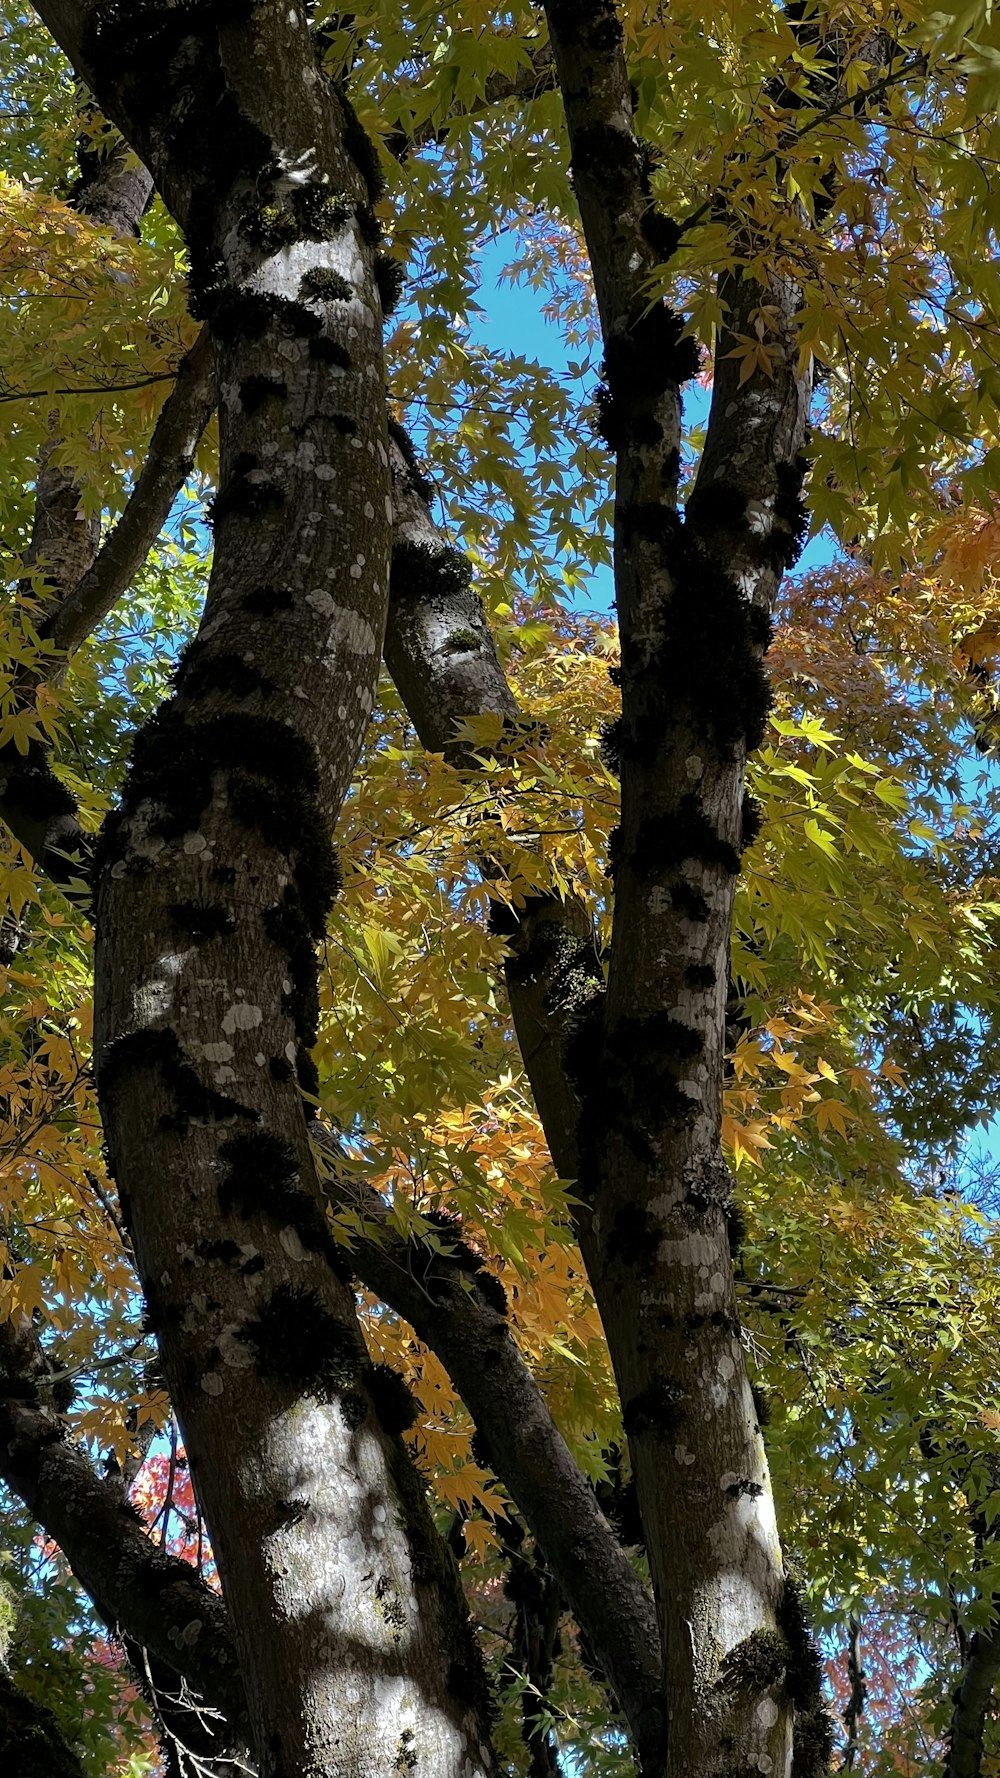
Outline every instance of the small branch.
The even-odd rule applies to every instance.
[[[860,1622],[852,1613],[849,1619],[849,1632],[847,1673],[851,1688],[850,1695],[842,1716],[847,1732],[847,1739],[841,1769],[849,1773],[853,1770],[855,1759],[860,1754],[860,1721],[866,1704],[867,1688],[860,1648]]]
[[[402,162],[425,147],[445,142],[450,132],[450,125],[456,121],[473,119],[511,98],[529,101],[546,92],[554,90],[556,84],[555,67],[550,44],[542,43],[533,50],[530,67],[520,69],[512,77],[495,71],[487,77],[483,94],[468,104],[454,103],[443,122],[438,124],[427,121],[408,134],[402,129],[395,130],[386,140],[386,145],[397,161]]]
[[[45,629],[50,639],[67,654],[72,653],[107,616],[142,567],[163,528],[177,494],[192,470],[194,452],[215,407],[214,349],[209,331],[205,326],[179,366],[173,388],[162,407],[140,474],[120,518],[102,545],[92,565],[54,611]]]
[[[134,380],[93,385],[66,386],[43,388],[31,390],[14,390],[0,393],[0,404],[50,399],[56,396],[104,395],[110,396],[151,386],[157,383],[172,380],[174,373],[167,371],[148,375]]]

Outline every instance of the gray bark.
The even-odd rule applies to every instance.
[[[98,881],[97,1040],[101,1105],[114,1169],[232,1618],[263,1778],[307,1769],[314,1778],[397,1772],[415,1760],[441,1778],[491,1771],[483,1677],[456,1576],[430,1522],[422,1486],[392,1428],[376,1416],[351,1293],[334,1276],[300,1095],[292,1077],[314,1037],[315,955],[336,876],[327,838],[347,787],[374,697],[388,592],[389,479],[369,191],[348,146],[351,120],[314,65],[303,7],[265,0],[218,24],[201,12],[136,6],[127,14],[51,0],[39,11],[147,165],[188,235],[195,284],[217,341],[221,462],[215,553],[204,617],[170,703],[140,739],[119,816],[107,833]]]
[[[551,0],[546,9],[569,130],[574,182],[595,281],[610,397],[604,424],[617,451],[615,575],[622,653],[621,826],[614,845],[615,912],[606,1008],[583,1020],[570,1064],[582,1096],[579,1187],[593,1209],[586,1255],[619,1386],[659,1613],[670,1714],[666,1769],[671,1778],[708,1778],[723,1766],[787,1775],[792,1753],[792,1704],[780,1618],[785,1587],[767,1466],[744,1363],[727,1235],[731,1182],[719,1149],[728,946],[741,836],[744,760],[760,736],[767,700],[760,660],[766,624],[754,626],[749,607],[770,602],[777,582],[767,545],[782,526],[774,511],[780,464],[794,465],[804,437],[808,397],[783,360],[771,384],[757,375],[735,395],[721,344],[704,467],[683,528],[676,510],[681,384],[696,368],[677,319],[662,302],[650,310],[644,284],[671,246],[670,222],[653,212],[614,8],[603,0]]]

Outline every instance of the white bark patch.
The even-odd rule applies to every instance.
[[[132,997],[134,1014],[140,1027],[154,1022],[169,1015],[173,1007],[176,983],[191,952],[168,954],[157,959],[154,968],[158,971],[135,989]]]
[[[208,1372],[201,1378],[201,1389],[210,1396],[217,1397],[223,1393],[224,1385],[222,1377],[217,1372]]]
[[[234,1369],[244,1369],[254,1364],[254,1354],[248,1344],[238,1338],[235,1329],[226,1327],[218,1337],[218,1347],[224,1364]]]
[[[377,653],[377,639],[371,626],[361,614],[348,607],[339,606],[331,600],[329,614],[333,620],[328,631],[325,647],[329,654],[343,648],[356,655],[369,656]]]
[[[682,1444],[679,1444],[674,1447],[673,1454],[676,1461],[684,1466],[688,1466],[695,1462],[695,1454]]]
[[[261,1024],[263,1016],[261,1008],[244,1003],[234,1002],[229,1008],[222,1021],[222,1030],[231,1035],[238,1030],[249,1030]]]
[[[309,1258],[309,1255],[303,1246],[298,1233],[294,1226],[288,1225],[281,1229],[279,1236],[280,1245],[287,1256],[294,1262],[299,1263]]]
[[[200,1045],[200,1052],[203,1059],[212,1063],[224,1063],[232,1060],[235,1052],[231,1044],[223,1042]]]

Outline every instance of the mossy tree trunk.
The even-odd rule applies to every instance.
[[[697,369],[697,350],[666,303],[649,304],[649,277],[678,247],[677,227],[652,203],[649,156],[636,138],[619,22],[610,0],[550,0],[546,9],[569,131],[572,171],[593,272],[606,352],[602,429],[616,456],[615,582],[621,641],[622,716],[610,741],[621,767],[622,807],[612,855],[615,902],[608,992],[587,1002],[563,1055],[580,1098],[578,1190],[588,1203],[585,1253],[617,1376],[660,1620],[668,1719],[665,1771],[673,1778],[759,1771],[783,1778],[792,1768],[793,1703],[806,1701],[799,1666],[818,1682],[805,1649],[797,1663],[767,1466],[743,1356],[730,1253],[732,1182],[720,1150],[726,988],[734,886],[752,812],[744,803],[745,754],[761,740],[769,699],[762,660],[777,581],[798,533],[809,385],[794,374],[794,288],[767,293],[781,311],[783,352],[772,379],[755,376],[741,386],[720,342],[708,438],[696,487],[683,519],[678,511],[681,386]],[[729,323],[735,333],[765,296],[754,287],[735,287]]]
[[[317,1008],[315,950],[337,882],[330,837],[374,700],[387,601],[390,515],[379,301],[375,283],[377,163],[350,110],[317,67],[302,5],[248,0],[205,8],[51,2],[40,13],[146,164],[188,236],[195,299],[217,342],[221,463],[214,558],[203,621],[178,673],[175,695],[138,738],[128,781],[95,863],[97,924],[96,1043],[100,1095],[111,1160],[233,1624],[262,1778],[393,1775],[419,1768],[441,1778],[492,1771],[484,1681],[456,1574],[431,1524],[422,1486],[398,1438],[406,1403],[377,1387],[325,1224],[304,1113]]]

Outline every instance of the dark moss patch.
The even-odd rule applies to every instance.
[[[623,534],[629,538],[642,538],[658,546],[664,556],[668,556],[681,537],[682,519],[674,508],[663,501],[633,503],[625,507],[619,515],[619,521]]]
[[[608,1263],[620,1263],[626,1267],[647,1270],[652,1266],[658,1249],[661,1231],[645,1208],[635,1205],[626,1205],[618,1210],[610,1229],[605,1250],[605,1257]]]
[[[792,1778],[825,1778],[833,1752],[834,1727],[822,1695],[822,1663],[810,1626],[801,1588],[794,1577],[787,1575],[778,1614],[778,1626],[787,1647],[785,1686],[794,1708],[794,1721]]]
[[[639,827],[628,859],[636,870],[650,874],[674,870],[690,861],[716,867],[731,876],[739,875],[739,855],[734,846],[719,836],[705,814],[700,798],[692,792],[682,797],[675,810],[667,814],[648,817]]]
[[[215,692],[245,699],[257,693],[265,698],[270,697],[276,688],[275,681],[255,665],[233,651],[223,650],[211,652],[200,646],[186,651],[175,673],[175,685],[189,697],[200,698]]]
[[[449,634],[446,646],[449,653],[464,653],[479,652],[483,639],[480,634],[469,629],[456,629]]]
[[[603,763],[611,775],[620,778],[622,766],[622,719],[619,717],[603,724],[599,733],[599,753]]]
[[[283,900],[265,912],[264,927],[269,939],[286,954],[290,987],[284,998],[284,1003],[291,1016],[299,1042],[311,1049],[318,1037],[319,1009],[315,944],[316,940],[297,891],[290,886],[283,893]]]
[[[674,910],[693,923],[706,923],[710,915],[709,905],[703,894],[685,881],[680,881],[672,885],[669,891],[671,904]]]
[[[498,1314],[506,1318],[509,1308],[507,1294],[502,1283],[495,1275],[484,1268],[476,1274],[476,1289],[480,1297]]]
[[[209,503],[208,516],[211,523],[216,526],[223,518],[234,516],[251,519],[281,510],[285,503],[285,491],[277,481],[267,478],[252,480],[249,474],[233,475]]]
[[[311,1101],[318,1101],[320,1090],[320,1079],[318,1069],[312,1056],[303,1043],[299,1042],[297,1046],[296,1067],[296,1076],[298,1087],[304,1098],[303,1113],[307,1121],[314,1119],[318,1112],[318,1104]]]
[[[28,811],[36,818],[54,818],[76,814],[75,798],[53,772],[45,751],[37,741],[30,741],[26,755],[20,755],[12,743],[0,750],[0,772],[5,782],[4,798],[10,804],[15,804]]]
[[[246,208],[240,219],[240,226],[246,239],[263,252],[274,253],[295,241],[299,234],[299,224],[292,212],[280,204],[255,202]]]
[[[325,240],[334,238],[354,216],[355,199],[347,192],[331,192],[328,187],[318,184],[309,184],[299,189],[292,197],[300,235],[304,239]]]
[[[628,417],[617,405],[609,387],[602,382],[595,391],[595,430],[612,454],[617,454],[628,438]]]
[[[294,1228],[303,1247],[332,1259],[334,1244],[322,1206],[309,1190],[303,1189],[293,1153],[287,1145],[267,1131],[239,1132],[222,1144],[219,1155],[227,1169],[218,1187],[219,1206],[223,1216],[247,1218],[264,1215],[276,1223]]]
[[[734,1260],[738,1258],[745,1243],[747,1232],[747,1223],[741,1207],[731,1199],[726,1208],[726,1231],[730,1254]]]
[[[681,231],[675,220],[655,207],[651,207],[645,213],[640,224],[643,236],[655,254],[659,263],[668,262],[677,250],[681,239]]]
[[[393,1768],[400,1778],[407,1778],[407,1774],[413,1773],[417,1767],[418,1761],[414,1732],[408,1729],[403,1729],[400,1734]]]
[[[276,1056],[270,1058],[268,1066],[271,1078],[280,1083],[286,1083],[294,1078],[295,1071],[292,1065],[285,1056]]]
[[[623,1428],[628,1438],[649,1434],[668,1439],[677,1431],[682,1419],[683,1394],[675,1385],[665,1380],[656,1380],[632,1398],[625,1406],[623,1412]]]
[[[355,214],[360,235],[365,243],[371,246],[378,246],[383,237],[383,230],[381,222],[370,204],[361,203],[355,206]]]
[[[802,454],[792,460],[780,461],[776,466],[777,492],[774,508],[776,526],[769,541],[775,566],[778,571],[792,567],[800,555],[808,536],[809,516],[802,494],[804,481],[809,468],[809,459]]]
[[[607,123],[599,123],[574,133],[570,170],[574,178],[600,182],[609,204],[614,208],[621,208],[627,203],[633,187],[641,178],[641,159],[638,145],[630,128],[615,127]]]
[[[346,371],[350,366],[351,360],[348,350],[338,341],[322,336],[310,340],[308,348],[309,356],[317,362],[334,365]]]
[[[294,596],[289,588],[262,586],[252,589],[243,595],[240,601],[241,608],[248,613],[263,616],[272,616],[281,611],[287,611],[294,608]]]
[[[753,844],[761,830],[763,818],[762,804],[749,792],[745,792],[743,799],[741,813],[741,849],[745,850]]]
[[[262,1306],[257,1316],[246,1324],[237,1337],[254,1348],[259,1376],[286,1383],[318,1399],[332,1401],[357,1384],[363,1362],[354,1335],[328,1311],[316,1292],[283,1284],[278,1286]]]
[[[320,332],[322,319],[306,306],[274,293],[231,291],[224,295],[214,308],[212,319],[213,332],[220,342],[228,345],[243,340],[260,340],[270,331],[286,337],[311,337]]]
[[[472,566],[464,552],[451,547],[436,548],[402,539],[393,546],[390,580],[390,596],[395,599],[408,597],[419,602],[448,602],[468,591],[472,580]]]
[[[353,105],[341,83],[336,83],[336,88],[343,114],[343,138],[345,147],[363,179],[370,204],[377,204],[385,194],[385,178],[376,145],[360,123]]]
[[[686,984],[697,989],[710,989],[715,986],[716,976],[716,970],[710,965],[694,963],[685,967],[684,976]]]
[[[384,318],[388,319],[393,314],[399,303],[405,284],[405,270],[401,261],[393,255],[382,252],[376,255],[374,267],[374,275]]]
[[[698,373],[701,359],[700,349],[694,339],[685,335],[686,319],[662,301],[633,317],[627,329],[611,337],[605,346],[604,375],[615,401],[620,402],[627,415],[644,410],[670,387],[678,387]]]
[[[218,1261],[225,1264],[234,1264],[240,1260],[241,1250],[237,1243],[229,1239],[217,1239],[197,1243],[195,1249],[197,1256],[209,1261]]]
[[[721,1666],[719,1684],[724,1690],[755,1695],[765,1692],[778,1683],[785,1670],[788,1651],[783,1635],[777,1630],[758,1629],[729,1651],[724,1658]]]
[[[212,939],[227,936],[235,930],[235,920],[230,910],[219,905],[189,901],[170,904],[167,911],[172,923],[180,930],[198,942],[206,942]]]
[[[687,519],[706,529],[744,531],[747,527],[747,496],[739,485],[724,478],[717,478],[708,484],[696,484],[689,497],[685,509]]]
[[[725,1489],[725,1498],[734,1501],[742,1497],[759,1498],[764,1492],[762,1484],[753,1481],[748,1478],[739,1477]]]
[[[287,384],[278,378],[262,375],[254,375],[243,379],[239,387],[239,398],[244,412],[248,415],[254,414],[269,400],[281,401],[287,397]]]
[[[342,274],[332,268],[318,265],[305,273],[300,283],[299,294],[305,300],[311,299],[324,301],[347,301],[352,299],[355,293],[354,288]]]
[[[752,1399],[758,1430],[762,1430],[770,1424],[771,1418],[771,1402],[767,1391],[761,1386],[754,1384],[751,1388]]]
[[[747,612],[747,630],[752,645],[763,653],[769,648],[773,638],[773,622],[768,612],[758,605],[751,605]]]
[[[366,1386],[383,1430],[391,1436],[399,1435],[413,1427],[419,1415],[419,1406],[402,1376],[389,1365],[379,1364],[371,1367],[365,1376]]]
[[[406,464],[411,485],[426,505],[430,506],[434,499],[436,490],[432,481],[417,454],[411,438],[406,430],[391,414],[388,418],[388,428],[390,439],[399,451]]]

